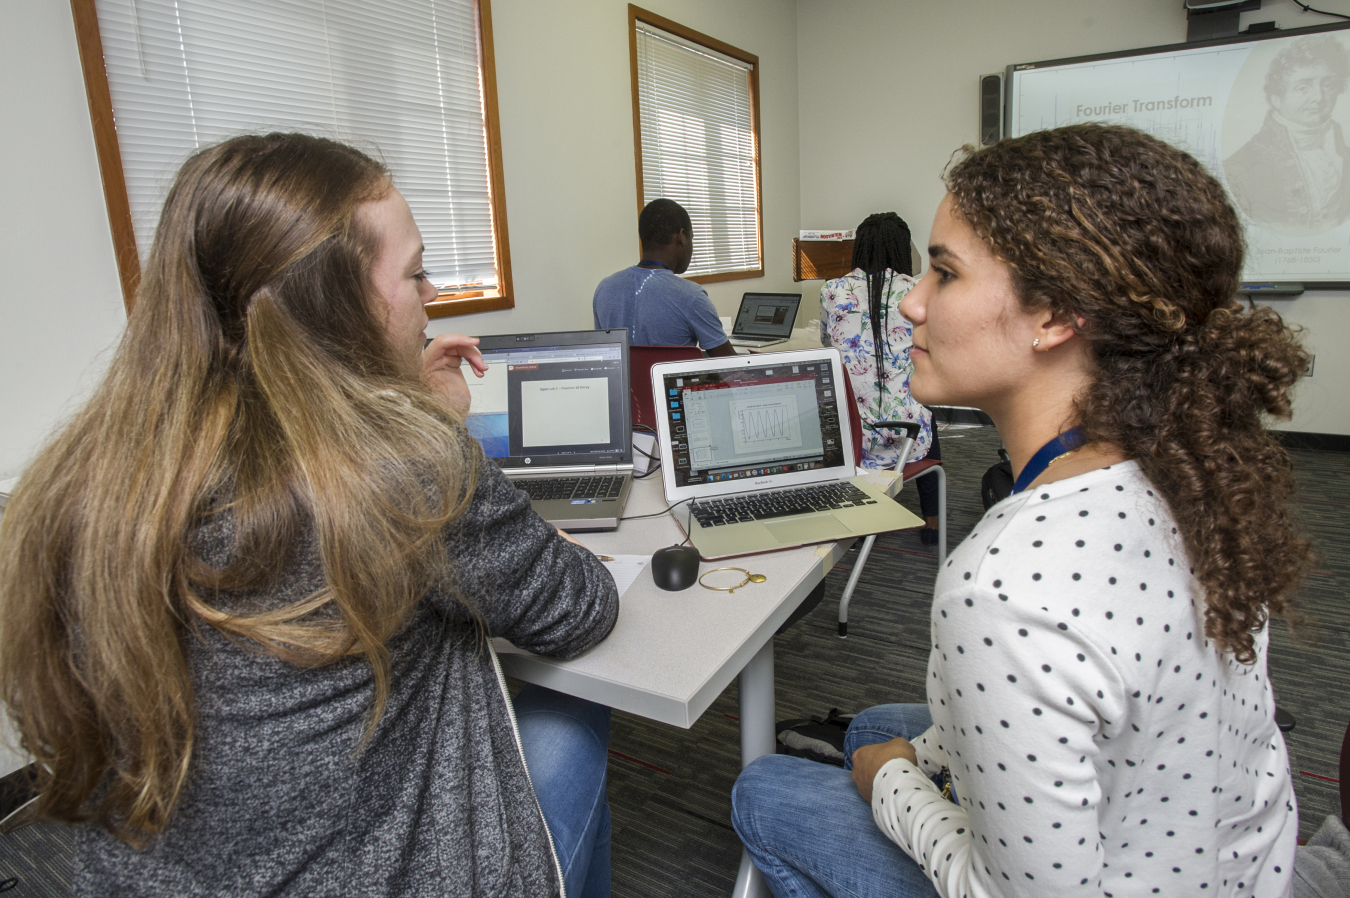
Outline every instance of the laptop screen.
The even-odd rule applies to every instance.
[[[801,299],[801,294],[780,294],[746,293],[743,297],[733,328],[733,335],[763,338],[790,338]]]
[[[583,334],[551,334],[484,337],[479,347],[489,371],[481,379],[465,373],[472,400],[466,426],[488,455],[506,467],[617,463],[627,456],[630,437],[626,421],[629,409],[626,332],[590,332]],[[574,342],[580,336],[599,338],[596,342]]]
[[[844,458],[836,384],[828,360],[786,364],[766,360],[763,364],[733,370],[663,375],[664,412],[669,420],[675,487],[679,487],[844,466]]]

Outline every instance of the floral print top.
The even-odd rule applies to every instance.
[[[890,468],[895,464],[904,437],[902,433],[870,430],[870,423],[889,420],[918,422],[921,426],[920,434],[910,454],[909,462],[926,457],[932,441],[932,413],[910,396],[912,325],[899,311],[900,300],[917,283],[912,277],[887,270],[881,297],[881,312],[884,316],[884,371],[879,376],[873,338],[867,276],[860,268],[843,277],[825,282],[820,295],[822,329],[828,342],[840,350],[850,378],[863,427],[863,467]]]

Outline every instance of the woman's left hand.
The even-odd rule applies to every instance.
[[[911,743],[903,738],[895,738],[887,742],[865,745],[855,749],[852,755],[852,778],[863,800],[870,805],[872,796],[873,783],[877,774],[886,763],[897,758],[903,758],[917,765],[916,751]]]
[[[455,334],[443,334],[433,337],[422,352],[423,375],[429,384],[438,389],[449,406],[461,416],[467,415],[470,404],[470,396],[467,384],[461,369],[462,362],[467,361],[477,377],[481,377],[487,372],[487,366],[477,348],[478,338]]]

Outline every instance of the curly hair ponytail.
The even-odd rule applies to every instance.
[[[1027,308],[1047,308],[1073,322],[1091,347],[1095,366],[1091,385],[1074,400],[1079,424],[1087,440],[1112,444],[1136,461],[1167,502],[1206,602],[1206,635],[1246,665],[1255,661],[1254,636],[1273,614],[1292,618],[1291,595],[1311,558],[1311,545],[1295,528],[1287,506],[1295,488],[1289,456],[1264,426],[1264,416],[1289,417],[1291,388],[1308,362],[1293,330],[1268,308],[1246,309],[1235,300],[1244,249],[1240,224],[1219,183],[1191,156],[1141,132],[1126,127],[1083,124],[1026,135],[982,150],[967,148],[945,177],[956,207],[996,255],[1011,267],[1018,296]]]

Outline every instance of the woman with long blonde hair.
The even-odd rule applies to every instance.
[[[517,698],[521,734],[487,637],[502,636],[531,651],[567,657],[607,636],[619,609],[613,581],[595,558],[542,521],[464,431],[468,396],[461,365],[484,369],[472,338],[438,335],[424,349],[425,303],[436,296],[421,263],[422,242],[410,211],[382,165],[340,142],[294,134],[239,137],[196,153],[182,168],[169,194],[124,339],[97,392],[26,470],[0,524],[0,692],[39,773],[37,816],[77,824],[74,893],[175,895],[439,895],[512,894],[608,894],[608,809],[603,800],[608,711],[531,687]],[[535,769],[532,733],[546,733],[546,755],[571,752],[565,777]]]
[[[1086,124],[1038,132],[965,153],[949,171],[929,241],[930,270],[900,305],[914,326],[912,394],[923,403],[980,407],[995,420],[1017,474],[1013,495],[992,507],[940,570],[932,608],[926,704],[876,706],[855,717],[844,744],[851,773],[782,756],[761,758],[743,772],[733,792],[733,823],[778,895],[920,896],[1287,895],[1292,881],[1298,813],[1266,668],[1269,620],[1292,614],[1291,597],[1311,556],[1288,511],[1294,485],[1288,456],[1265,427],[1266,417],[1290,415],[1290,391],[1308,360],[1292,332],[1270,308],[1244,308],[1236,299],[1243,254],[1242,227],[1220,184],[1190,155],[1131,128]]]

